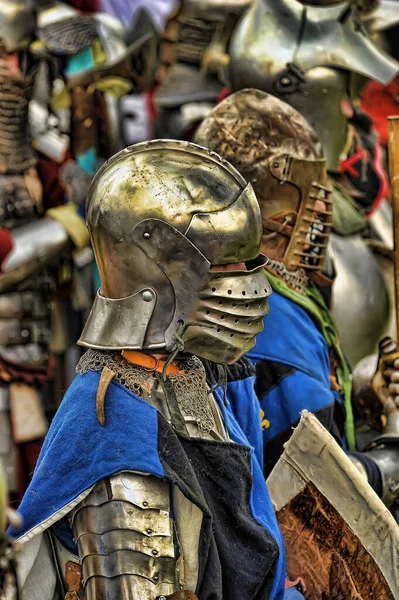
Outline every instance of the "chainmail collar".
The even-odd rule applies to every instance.
[[[208,396],[210,391],[206,381],[205,367],[197,357],[191,355],[178,361],[181,372],[168,375],[166,379],[171,384],[178,407],[183,416],[194,417],[198,425],[199,430],[205,435],[209,433],[214,426],[214,419]],[[75,373],[82,375],[86,374],[90,371],[101,371],[106,367],[112,370],[116,381],[136,395],[148,401],[151,397],[151,389],[159,388],[158,382],[153,372],[150,372],[143,367],[127,362],[118,352],[88,349],[78,362]],[[171,398],[168,399],[169,410],[172,416],[174,408],[171,404]]]
[[[309,279],[305,271],[301,266],[294,271],[289,271],[286,267],[283,262],[273,260],[269,259],[267,266],[267,268],[273,271],[277,275],[290,287],[300,294],[305,295],[306,289],[309,283]]]

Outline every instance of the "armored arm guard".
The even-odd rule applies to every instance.
[[[83,583],[87,600],[152,600],[161,595],[167,596],[178,589],[177,560],[173,537],[173,522],[170,509],[170,485],[156,477],[127,472],[122,472],[97,483],[91,492],[76,508],[71,515],[72,526],[79,553],[83,574]]]
[[[368,444],[364,450],[365,457],[371,460],[377,466],[381,479],[381,498],[387,506],[391,506],[399,496],[399,412],[394,406],[394,401],[391,397],[387,384],[384,380],[384,350],[382,347],[380,357],[374,355],[364,358],[355,368],[353,374],[353,394],[359,410],[365,420],[371,427],[376,428],[381,432]],[[397,346],[387,338],[385,342],[389,351],[395,350]],[[364,468],[357,459],[351,457],[356,466],[367,476]]]
[[[373,441],[369,449],[366,450],[366,456],[372,460],[377,466],[381,476],[381,497],[384,503],[389,507],[399,498],[399,419],[397,419],[398,430],[396,433],[396,439],[391,438],[391,443],[384,443],[383,436]]]
[[[13,248],[3,263],[0,278],[0,292],[3,292],[37,271],[41,267],[49,263],[64,249],[68,246],[69,238],[66,230],[61,224],[55,220],[46,218],[38,221],[34,221],[16,229],[12,233]]]

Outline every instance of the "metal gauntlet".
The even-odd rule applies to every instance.
[[[382,490],[382,501],[390,508],[399,497],[399,446],[388,445],[377,447],[367,452],[367,456],[376,464],[381,474]]]
[[[382,486],[382,500],[389,508],[399,497],[399,410],[389,415],[382,434],[373,440],[366,449],[366,454],[377,466],[381,474]]]
[[[92,491],[74,510],[71,514],[72,525],[82,567],[84,588],[87,600],[151,600],[161,595],[167,596],[175,592],[178,579],[176,572],[177,561],[173,538],[173,521],[170,515],[170,485],[155,477],[126,472],[122,472],[96,484]]]

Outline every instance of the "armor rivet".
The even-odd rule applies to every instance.
[[[154,581],[158,581],[159,579],[159,575],[157,574],[156,573],[153,577]]]
[[[291,84],[291,81],[289,77],[285,76],[281,78],[281,83],[283,86],[287,86]]]
[[[93,120],[90,118],[86,118],[83,123],[83,126],[87,129],[91,128],[93,124]]]
[[[22,329],[21,335],[24,339],[25,338],[29,336],[29,331],[25,329],[23,331]]]
[[[277,169],[278,167],[279,169],[279,163],[277,162],[275,162],[273,166],[273,167]]]
[[[146,530],[147,534],[150,534],[154,531],[150,528],[149,528]]]
[[[142,297],[145,302],[151,302],[153,298],[153,295],[151,291],[147,290],[143,292]]]
[[[144,232],[143,236],[145,239],[149,239],[151,237],[149,232]]]
[[[152,553],[154,556],[158,554],[158,550],[154,549],[153,551],[152,549]]]
[[[148,502],[147,501],[143,501],[143,505],[144,507],[148,507]]]
[[[303,95],[305,96],[303,97],[309,97],[309,95],[310,95],[308,91],[305,91]]]

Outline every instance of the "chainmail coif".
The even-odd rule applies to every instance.
[[[206,381],[205,368],[199,359],[192,355],[179,361],[179,369],[185,372],[179,372],[168,376],[173,388],[180,409],[183,415],[196,418],[199,430],[205,435],[209,433],[213,427],[214,420],[208,396],[209,390]],[[131,363],[127,361],[117,353],[108,351],[89,349],[81,358],[76,368],[78,374],[83,375],[91,371],[102,371],[105,366],[114,372],[114,379],[133,393],[144,399],[148,399],[148,381],[154,377],[153,373],[140,366]]]

